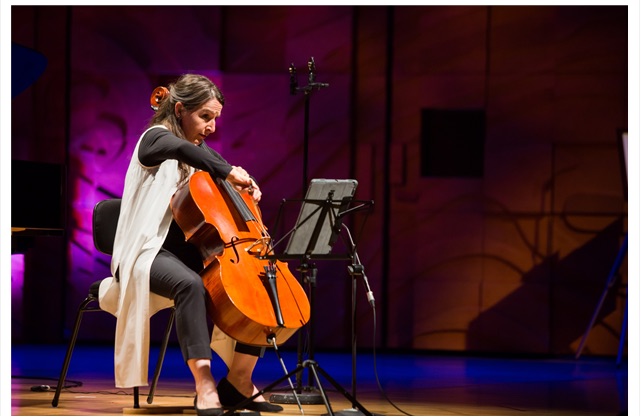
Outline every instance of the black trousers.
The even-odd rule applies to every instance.
[[[173,300],[176,310],[176,330],[179,343],[184,360],[202,358],[211,359],[210,337],[207,319],[206,302],[208,295],[200,276],[196,271],[202,270],[202,261],[199,254],[194,247],[184,242],[184,234],[181,240],[182,231],[177,230],[174,222],[165,244],[156,257],[152,264],[150,272],[150,291],[162,296]],[[236,351],[262,357],[265,348],[246,345],[238,342],[236,346]]]

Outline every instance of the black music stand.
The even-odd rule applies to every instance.
[[[332,260],[351,260],[350,254],[336,255],[331,254],[332,249],[337,240],[341,230],[343,216],[360,208],[350,208],[358,182],[356,180],[312,179],[304,200],[288,200],[303,202],[294,228],[283,236],[274,246],[289,236],[288,245],[283,253],[265,256],[266,259],[293,260],[301,260],[301,270],[305,279],[310,285],[310,305],[311,315],[309,323],[310,337],[308,359],[303,361],[299,342],[298,363],[295,369],[266,387],[247,401],[250,401],[296,374],[297,387],[292,387],[293,395],[285,394],[273,394],[270,398],[270,402],[285,403],[325,404],[329,415],[335,415],[320,381],[319,373],[350,401],[354,408],[359,410],[365,415],[372,415],[361,404],[322,369],[314,359],[313,351],[314,303],[316,268],[310,261],[315,259]],[[312,383],[312,376],[317,385],[321,401],[306,399],[299,396],[303,391],[300,376],[304,368],[309,370],[310,385],[304,389],[308,393],[314,390]],[[237,405],[236,409],[242,408],[244,402]]]
[[[298,216],[295,227],[286,236],[291,235],[286,248],[281,256],[290,259],[317,257],[337,259],[330,254],[336,241],[342,225],[342,217],[339,217],[339,213],[345,212],[351,203],[358,184],[357,180],[349,179],[342,180],[334,179],[312,179],[309,185]]]

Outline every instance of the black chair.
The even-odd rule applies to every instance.
[[[121,199],[111,199],[98,202],[94,208],[92,224],[93,230],[94,246],[101,252],[108,255],[113,255],[113,246],[120,209]],[[69,343],[54,397],[52,401],[52,406],[57,407],[62,388],[64,387],[68,369],[78,334],[83,314],[87,312],[104,311],[98,306],[100,285],[103,280],[95,281],[90,287],[89,293],[79,307],[76,318],[74,330]],[[152,403],[154,394],[164,359],[175,314],[175,309],[172,305],[168,323],[163,338],[152,382],[147,400],[148,405]],[[134,387],[134,408],[139,408],[139,387]]]

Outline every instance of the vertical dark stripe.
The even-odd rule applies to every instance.
[[[63,230],[63,243],[66,255],[62,262],[62,290],[61,292],[62,302],[60,326],[60,334],[64,341],[65,325],[65,320],[68,301],[67,294],[70,293],[68,286],[71,277],[68,277],[69,270],[68,263],[69,255],[66,253],[71,251],[70,239],[70,235],[67,230],[73,223],[70,218],[72,214],[67,208],[72,206],[70,201],[69,184],[70,150],[70,133],[72,109],[71,108],[71,85],[72,52],[71,48],[72,44],[72,20],[73,8],[69,5],[66,9],[65,58],[64,86],[65,94],[64,102],[65,114],[65,154],[63,186],[64,184],[63,199],[65,203],[63,209],[63,214],[65,221],[65,226]]]
[[[228,6],[223,6],[219,9],[221,9],[220,24],[220,32],[219,37],[220,41],[219,58],[219,68],[221,72],[224,72],[227,68],[226,58],[227,50],[226,46],[227,44],[226,36],[227,32],[227,16]]]
[[[358,114],[355,110],[355,106],[357,94],[358,66],[358,35],[359,13],[360,7],[354,6],[352,10],[352,28],[351,35],[352,43],[351,47],[350,66],[351,70],[350,75],[350,91],[348,108],[349,116],[349,124],[348,128],[350,141],[350,167],[349,178],[356,178],[356,163],[357,147],[358,141],[356,137],[357,133],[356,126],[357,126],[356,119]]]
[[[486,112],[488,107],[489,99],[489,91],[491,60],[491,37],[492,15],[493,10],[492,6],[487,6],[486,23],[485,46],[486,50],[485,73],[484,90],[484,105]]]
[[[349,178],[356,178],[357,148],[358,147],[357,132],[356,128],[357,124],[356,119],[358,114],[355,110],[356,106],[358,71],[358,47],[359,13],[360,9],[357,5],[352,8],[351,46],[350,65],[351,70],[350,75],[350,90],[348,107],[349,117],[349,123],[348,127],[350,142],[350,167]],[[355,289],[355,281],[345,280],[346,295],[351,293],[349,308],[352,312],[351,317],[350,336],[349,340],[352,347],[352,353],[353,357],[352,366],[352,373],[356,375],[356,362],[357,336],[356,325],[357,319]],[[354,225],[353,216],[349,216],[346,220],[350,228]],[[352,392],[355,392],[355,377],[352,380]]]
[[[35,6],[32,18],[35,23],[33,30],[33,48],[37,51],[42,51],[38,44],[39,40],[39,27],[40,11],[41,7]],[[30,91],[32,103],[32,109],[34,104],[38,101],[37,88],[31,88]],[[47,65],[49,64],[47,61]],[[37,128],[35,131],[37,132]]]
[[[384,145],[384,161],[383,196],[383,234],[382,251],[383,255],[382,264],[382,286],[386,294],[390,293],[389,283],[390,271],[390,193],[390,154],[392,138],[393,70],[394,13],[394,6],[389,6],[387,10],[386,64],[385,73],[385,122]],[[381,320],[383,346],[388,348],[388,326],[389,304],[388,297],[383,297]]]
[[[549,237],[547,240],[547,246],[545,252],[545,256],[552,259],[550,270],[551,279],[548,288],[548,307],[549,311],[548,318],[548,343],[547,352],[554,353],[555,332],[554,331],[556,319],[556,306],[554,302],[558,270],[558,263],[553,256],[555,249],[553,243],[555,236],[555,215],[554,210],[555,204],[556,186],[555,181],[556,177],[555,173],[557,172],[555,163],[556,159],[555,156],[557,149],[555,143],[552,143],[550,155],[550,187],[549,194],[550,194],[548,211],[549,215],[547,233]]]
[[[350,79],[349,83],[350,87],[348,108],[349,122],[348,129],[350,141],[350,151],[349,178],[357,178],[357,171],[356,167],[358,146],[356,120],[358,113],[356,110],[356,105],[358,73],[358,48],[359,14],[360,8],[357,6],[352,6],[351,48],[350,65],[351,70],[349,75]],[[356,312],[351,309],[356,306],[356,302],[354,298],[354,291],[353,282],[349,280],[345,280],[345,294],[353,294],[350,298],[350,302],[347,307],[348,311],[352,311],[351,320],[352,325],[350,328],[349,338],[353,353],[356,346],[356,334],[355,330],[356,322]],[[355,223],[354,216],[349,216],[346,221],[351,229]],[[352,366],[356,365],[354,360]]]

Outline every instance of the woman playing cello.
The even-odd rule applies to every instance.
[[[185,235],[173,218],[170,203],[175,191],[187,183],[195,170],[207,171],[214,178],[226,179],[238,192],[250,192],[256,203],[261,197],[261,191],[255,181],[243,168],[231,165],[205,144],[205,139],[214,132],[224,104],[224,98],[217,86],[205,76],[186,74],[168,87],[166,97],[159,96],[156,112],[136,145],[126,176],[111,268],[119,288],[116,334],[116,387],[146,386],[150,303],[150,292],[172,300],[176,308],[176,331],[183,357],[194,378],[196,394],[194,405],[198,415],[222,415],[224,406],[231,406],[259,392],[252,382],[253,370],[264,348],[237,343],[227,376],[216,386],[211,370],[211,349],[206,307],[207,294],[199,273],[203,268],[203,261],[194,246],[185,241]],[[276,412],[283,409],[259,396],[245,408],[257,411]]]

